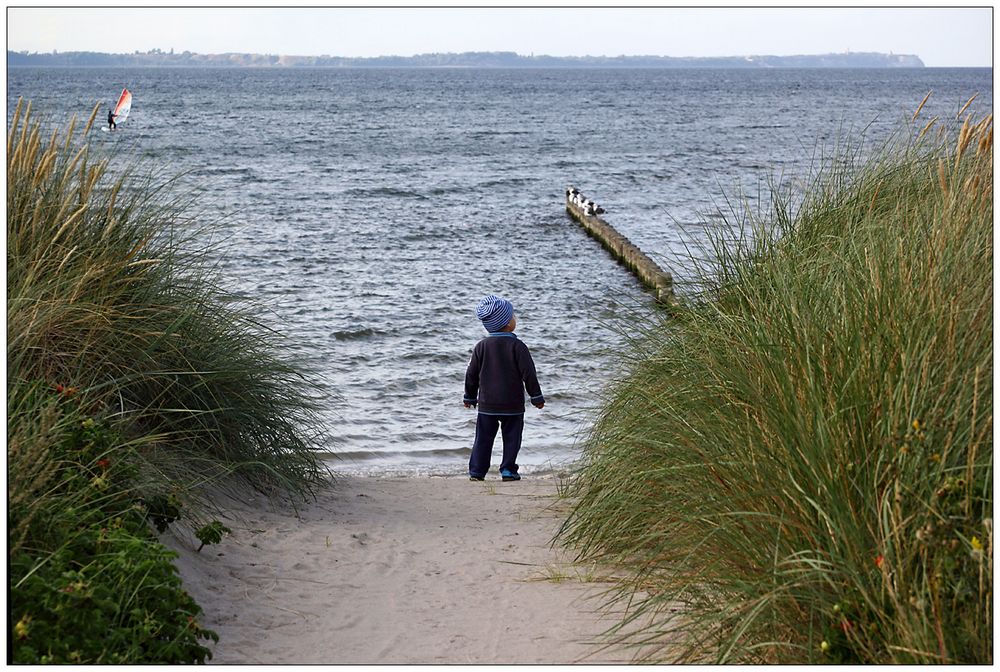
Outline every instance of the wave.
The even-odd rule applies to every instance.
[[[332,336],[339,341],[361,340],[378,336],[386,335],[388,333],[383,331],[368,327],[354,330],[341,330],[332,332]]]
[[[379,187],[375,188],[355,188],[349,189],[343,193],[348,196],[377,197],[382,196],[404,198],[410,198],[418,200],[428,200],[427,196],[415,191],[393,187]]]
[[[196,174],[210,176],[214,176],[237,175],[244,176],[250,179],[256,179],[252,168],[246,167],[206,167],[196,171]]]

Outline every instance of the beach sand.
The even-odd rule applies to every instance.
[[[574,565],[568,552],[550,544],[569,507],[556,497],[559,481],[556,475],[530,475],[518,482],[503,482],[493,473],[485,482],[471,482],[465,477],[342,477],[296,511],[270,505],[265,498],[225,504],[233,514],[222,522],[233,531],[219,544],[194,552],[200,543],[182,525],[175,524],[160,538],[180,554],[177,565],[186,589],[205,610],[200,622],[221,637],[213,647],[213,663],[283,664],[616,664],[629,662],[631,653],[599,647],[600,634],[617,622],[618,616],[601,609],[606,583],[596,582],[587,567]]]

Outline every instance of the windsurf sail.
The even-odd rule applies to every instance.
[[[115,108],[114,107],[115,121],[116,125],[123,123],[127,118],[131,108],[132,102],[132,93],[125,88],[122,92]]]

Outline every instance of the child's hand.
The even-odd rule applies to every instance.
[[[544,402],[534,403],[533,401],[533,404],[536,408],[541,409],[544,407]]]
[[[463,402],[465,408],[472,408],[473,406],[473,404],[468,402]]]

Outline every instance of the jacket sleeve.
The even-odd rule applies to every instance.
[[[471,359],[467,369],[465,380],[465,388],[464,392],[463,403],[468,403],[474,405],[478,403],[479,380],[481,364],[481,358],[480,347],[478,344],[473,350]]]
[[[517,362],[525,388],[532,404],[544,403],[544,398],[538,381],[535,367],[529,350],[523,343],[519,343],[520,347],[516,350],[516,358]]]

